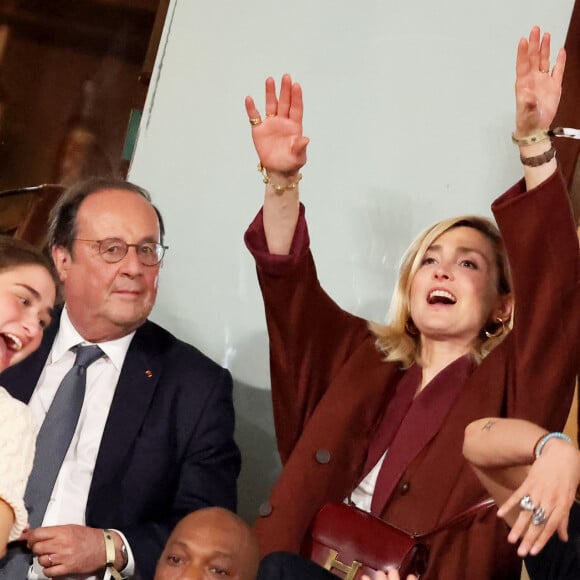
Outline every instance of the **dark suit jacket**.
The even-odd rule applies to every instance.
[[[134,554],[138,572],[144,580],[153,578],[155,566],[171,530],[183,516],[199,508],[216,505],[236,511],[236,481],[240,466],[239,451],[233,439],[234,421],[231,375],[195,348],[181,341],[154,323],[146,321],[136,332],[127,353],[111,406],[97,458],[86,509],[87,526],[118,529],[126,535]],[[45,334],[41,347],[27,359],[0,375],[0,382],[15,398],[29,402],[59,327],[58,315]]]
[[[514,330],[469,376],[456,399],[441,410],[441,396],[435,398],[398,447],[389,448],[388,494],[380,511],[383,518],[406,530],[426,533],[487,496],[462,454],[463,432],[469,422],[488,415],[526,418],[554,431],[562,428],[569,409],[580,358],[580,263],[574,221],[561,175],[556,174],[539,187],[526,193],[521,182],[497,200],[492,207],[510,257],[516,301]],[[313,517],[326,501],[342,501],[361,481],[370,444],[403,373],[397,364],[385,362],[365,321],[342,310],[321,288],[309,247],[305,218],[300,217],[289,256],[269,256],[260,214],[246,233],[246,242],[256,259],[268,324],[274,412],[278,447],[284,468],[268,502],[262,505],[256,531],[263,554],[279,550],[299,551]],[[507,528],[490,509],[471,522],[429,538],[430,556],[424,580],[465,578],[466,573],[471,580],[519,580],[521,563],[512,545],[506,542]]]
[[[568,528],[568,542],[563,542],[556,533],[552,536],[547,544],[537,556],[530,556],[525,559],[526,568],[531,580],[577,580],[580,575],[580,503],[574,503],[571,507]]]

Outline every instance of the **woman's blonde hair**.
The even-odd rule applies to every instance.
[[[384,354],[387,361],[399,361],[405,369],[419,361],[420,347],[420,338],[418,330],[414,326],[410,312],[410,294],[412,282],[426,252],[439,236],[451,229],[459,227],[470,227],[484,234],[490,241],[494,250],[498,275],[497,290],[500,295],[508,295],[511,291],[511,279],[507,257],[499,231],[491,220],[478,216],[461,216],[441,221],[433,225],[419,235],[407,250],[402,260],[397,283],[391,302],[389,320],[388,324],[369,323],[369,328],[377,337],[376,346]],[[505,332],[498,332],[504,323],[491,328],[481,328],[480,339],[474,347],[473,355],[479,361],[504,339],[511,322],[506,320]],[[486,331],[497,336],[487,336]]]

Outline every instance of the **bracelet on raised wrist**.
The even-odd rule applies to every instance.
[[[299,171],[296,180],[288,184],[273,184],[268,174],[266,169],[262,165],[260,161],[257,166],[258,172],[262,173],[263,183],[270,186],[278,193],[280,193],[286,190],[291,190],[296,189],[299,183],[302,179],[302,175]]]
[[[549,162],[556,156],[556,150],[553,145],[549,150],[542,153],[538,155],[530,157],[525,157],[520,154],[520,159],[521,163],[527,166],[532,167],[537,167]]]

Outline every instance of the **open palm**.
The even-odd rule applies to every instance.
[[[529,135],[537,131],[547,129],[551,126],[557,110],[561,95],[561,88],[565,65],[565,50],[560,49],[553,69],[550,75],[550,35],[545,32],[540,41],[540,29],[536,26],[530,31],[529,39],[522,38],[518,45],[516,68],[516,135],[521,136]]]
[[[309,141],[302,133],[303,104],[301,86],[297,83],[292,83],[290,75],[283,75],[279,98],[276,97],[275,85],[274,81],[270,76],[266,81],[266,116],[263,121],[252,97],[246,97],[245,103],[248,116],[253,120],[252,136],[257,154],[263,167],[267,169],[269,173],[276,172],[287,174],[295,174],[306,162],[306,147]]]

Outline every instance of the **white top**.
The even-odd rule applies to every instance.
[[[370,513],[371,509],[372,499],[381,468],[387,454],[386,450],[371,471],[367,475],[351,493],[349,497],[345,498],[345,503],[353,503],[358,508]]]
[[[10,505],[15,515],[15,521],[9,536],[9,541],[13,541],[19,537],[27,525],[28,521],[28,516],[24,503],[24,493],[33,462],[37,429],[31,412],[25,404],[13,398],[4,388],[0,387],[0,498]]]
[[[108,415],[125,357],[135,332],[118,339],[97,344],[106,354],[87,368],[85,397],[76,429],[54,486],[43,521],[42,526],[73,524],[86,525],[85,514],[87,501],[97,456]],[[38,424],[41,425],[63,378],[73,365],[76,354],[69,349],[79,344],[88,344],[72,325],[65,307],[61,315],[60,326],[44,368],[29,403],[30,408]],[[35,557],[28,578],[34,580],[46,578]],[[95,575],[75,575],[68,578],[88,580],[97,579]]]

